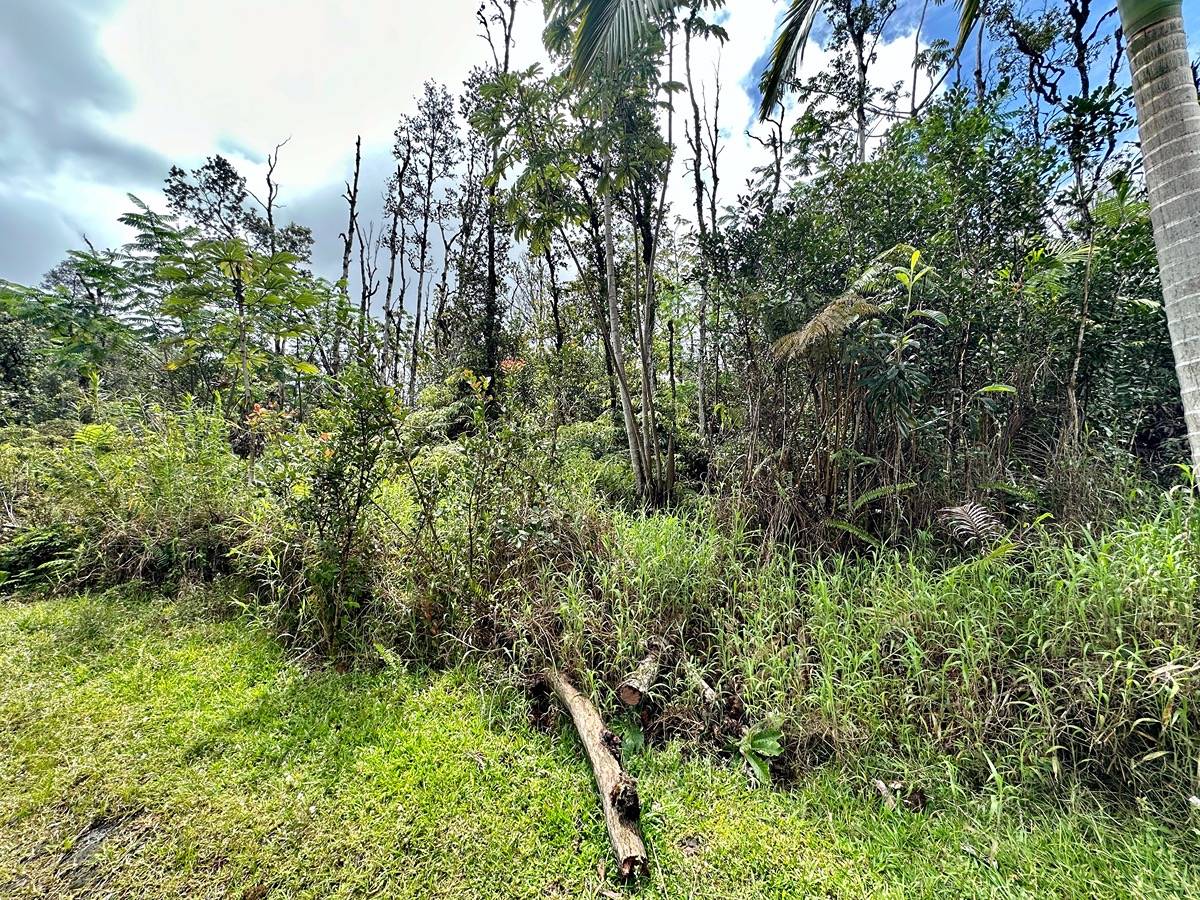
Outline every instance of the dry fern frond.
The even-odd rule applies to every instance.
[[[992,544],[1004,536],[1004,528],[997,517],[981,505],[973,501],[968,501],[961,505],[940,510],[940,518],[954,537],[966,547],[976,543],[983,545]]]
[[[880,308],[855,296],[846,295],[831,301],[801,328],[778,339],[772,346],[772,352],[777,359],[786,360],[813,355],[816,351],[825,349],[838,340],[857,319],[878,314]]]
[[[776,359],[783,361],[810,356],[830,348],[857,320],[881,314],[881,308],[863,296],[876,292],[895,279],[890,278],[896,260],[911,259],[914,250],[910,245],[899,244],[874,258],[844,293],[831,301],[811,318],[803,327],[776,340],[772,346],[772,352]]]

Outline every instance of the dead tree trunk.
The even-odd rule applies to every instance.
[[[590,761],[600,796],[608,834],[618,861],[620,877],[625,880],[649,873],[647,853],[639,829],[640,804],[635,781],[623,770],[620,758],[620,739],[608,730],[594,705],[585,697],[556,669],[546,671],[547,681],[560,702],[570,715]]]

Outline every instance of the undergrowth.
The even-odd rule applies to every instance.
[[[456,441],[431,442],[377,395],[366,419],[351,407],[297,427],[261,411],[255,452],[244,458],[232,453],[221,419],[193,409],[173,414],[155,410],[136,425],[88,424],[57,440],[12,431],[0,450],[0,478],[6,521],[0,553],[0,578],[9,591],[138,581],[164,588],[220,577],[243,608],[285,636],[293,650],[367,668],[383,659],[437,667],[484,660],[504,677],[528,687],[548,664],[564,668],[583,684],[633,742],[661,745],[674,739],[736,755],[757,735],[780,735],[769,778],[785,783],[806,769],[833,763],[863,774],[888,770],[916,796],[935,783],[956,790],[1061,790],[1079,780],[1130,800],[1143,797],[1173,819],[1189,816],[1189,798],[1200,792],[1200,605],[1200,509],[1186,490],[1138,497],[1138,514],[1086,527],[1031,522],[958,549],[951,534],[917,534],[905,548],[817,554],[765,540],[748,511],[722,499],[692,498],[672,513],[647,513],[615,506],[598,485],[607,462],[568,442],[551,450],[511,418],[493,417],[477,402]],[[663,675],[638,713],[621,716],[612,691],[655,640],[666,648]]]
[[[342,673],[303,666],[282,651],[264,631],[207,615],[221,588],[161,597],[125,590],[1,605],[0,609],[0,817],[0,895],[13,898],[354,897],[441,898],[502,897],[909,898],[973,897],[1176,898],[1195,894],[1198,829],[1165,826],[1152,811],[1124,809],[1074,787],[1056,803],[1027,804],[992,789],[964,798],[937,787],[926,810],[883,809],[873,788],[830,769],[808,774],[787,792],[753,789],[739,773],[688,753],[686,743],[627,752],[626,764],[640,782],[652,873],[631,895],[617,883],[589,768],[566,726],[548,735],[523,722],[521,698],[498,686],[491,673],[468,665],[439,674],[392,667]]]

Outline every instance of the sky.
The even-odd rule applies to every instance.
[[[355,0],[60,0],[0,0],[0,278],[32,284],[86,236],[98,246],[117,246],[131,236],[115,219],[130,208],[128,193],[161,207],[161,185],[172,163],[191,169],[218,152],[233,161],[255,190],[262,183],[266,153],[286,139],[277,171],[284,217],[312,226],[317,240],[313,266],[319,274],[335,275],[341,255],[337,236],[344,226],[343,182],[351,175],[355,136],[363,136],[363,194],[377,197],[391,169],[392,132],[427,78],[446,83],[456,96],[470,67],[488,54],[474,15],[479,0]],[[732,40],[720,50],[714,41],[697,49],[693,66],[709,91],[719,63],[727,147],[722,158],[722,179],[731,201],[753,166],[763,164],[765,151],[744,134],[752,119],[763,52],[783,5],[772,0],[733,0],[721,15]],[[901,10],[880,49],[874,79],[883,84],[909,77],[915,16]],[[543,61],[541,1],[522,0],[518,6],[514,66]],[[679,209],[687,209],[685,172],[677,162],[671,190]],[[818,41],[805,55],[804,70],[815,71],[826,59]],[[948,3],[933,13],[948,22],[955,12]],[[366,202],[368,215],[379,203]]]

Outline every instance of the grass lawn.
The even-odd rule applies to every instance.
[[[868,789],[832,769],[808,775],[787,792],[755,789],[728,763],[683,758],[677,749],[643,752],[627,761],[640,783],[653,877],[635,889],[622,888],[607,875],[613,866],[587,763],[569,729],[546,735],[526,726],[520,706],[469,673],[412,674],[393,670],[369,674],[313,672],[288,661],[271,636],[237,621],[213,621],[187,604],[114,595],[0,604],[0,892],[2,897],[548,897],[1200,897],[1200,824],[1166,826],[1152,812],[1120,811],[1084,791],[1041,809],[989,794],[951,804],[934,797],[925,812],[886,811]]]

